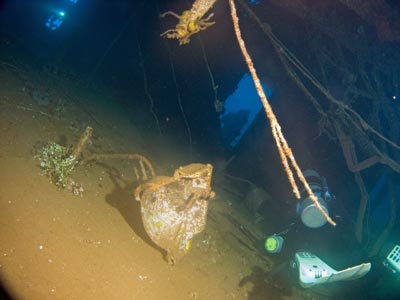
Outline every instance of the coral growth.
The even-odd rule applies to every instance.
[[[216,1],[217,0],[196,0],[193,4],[190,10],[183,11],[181,15],[177,15],[177,14],[171,11],[166,12],[161,15],[161,17],[165,17],[167,15],[171,15],[177,18],[179,22],[174,29],[170,29],[161,34],[161,36],[169,38],[174,38],[178,39],[180,45],[189,43],[192,35],[201,31],[202,31],[216,23],[209,21],[214,14],[212,13],[206,17],[204,17],[205,15],[211,8]]]
[[[65,188],[67,187],[68,179],[69,176],[74,169],[77,163],[76,157],[70,154],[70,150],[54,142],[50,142],[42,148],[36,153],[35,158],[39,159],[40,163],[40,167],[44,175],[46,175],[50,178],[51,182],[60,187]]]

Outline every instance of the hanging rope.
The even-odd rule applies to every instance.
[[[271,41],[280,59],[283,63],[290,76],[294,79],[295,83],[304,91],[306,91],[304,85],[300,80],[288,66],[287,62],[289,62],[295,67],[318,89],[325,95],[328,100],[335,104],[341,109],[348,114],[350,118],[358,121],[357,127],[368,130],[376,136],[392,146],[393,147],[400,150],[400,146],[379,132],[365,121],[357,112],[341,101],[337,99],[331,94],[327,88],[325,88],[301,62],[274,34],[269,24],[261,21],[258,17],[243,0],[238,0],[239,4],[245,9],[247,14],[251,17],[268,37]],[[318,111],[321,115],[326,115],[321,109],[319,104],[313,99],[315,97],[309,97]],[[307,90],[307,97],[311,95]]]
[[[270,123],[273,136],[277,146],[282,163],[292,188],[293,192],[298,199],[300,199],[300,194],[299,189],[295,181],[292,168],[303,185],[309,197],[314,203],[316,207],[331,225],[336,226],[336,223],[331,219],[327,213],[321,206],[317,198],[313,193],[305,178],[304,177],[284,136],[275,114],[274,114],[263,89],[261,83],[257,74],[250,56],[246,49],[244,41],[242,38],[239,26],[239,20],[237,14],[235,5],[233,0],[229,0],[229,3],[231,11],[231,16],[233,21],[236,37],[254,83],[257,92],[260,98]]]

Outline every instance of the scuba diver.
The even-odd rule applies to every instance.
[[[286,286],[282,279],[286,277],[287,282],[294,282],[287,277],[294,279],[303,290],[316,287],[321,288],[320,284],[342,281],[349,281],[361,278],[371,270],[371,262],[362,262],[358,265],[348,268],[336,270],[320,258],[329,258],[338,257],[341,261],[341,265],[353,264],[357,257],[352,257],[356,252],[350,253],[349,246],[342,243],[343,235],[339,234],[345,227],[336,228],[325,226],[327,220],[309,197],[304,188],[300,193],[301,197],[296,204],[295,217],[289,220],[290,224],[286,229],[266,237],[264,245],[266,251],[277,258],[277,266],[267,274],[266,281],[269,285],[280,286]],[[321,176],[314,170],[305,170],[303,174],[322,208],[328,215],[332,213],[332,207],[335,197],[330,191],[325,177]],[[345,256],[340,256],[345,251]],[[358,245],[354,245],[355,250]]]
[[[67,13],[65,12],[68,10],[60,9],[52,9],[52,13],[51,14],[47,19],[45,23],[45,26],[51,30],[52,31],[53,31],[59,28],[63,23]],[[70,2],[65,4],[67,8],[70,7],[78,2],[78,0],[69,0],[66,2]]]

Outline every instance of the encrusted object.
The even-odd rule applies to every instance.
[[[181,15],[177,15],[177,14],[171,11],[166,12],[161,15],[161,17],[165,17],[167,15],[171,15],[177,18],[179,22],[174,29],[169,29],[160,35],[169,38],[174,38],[178,39],[180,45],[189,43],[192,35],[213,25],[216,22],[211,22],[209,21],[213,14],[213,13],[204,18],[205,15],[211,8],[216,1],[217,0],[195,0],[190,10],[183,11]]]
[[[144,226],[147,233],[156,244],[167,251],[167,260],[169,264],[174,264],[190,250],[192,238],[203,230],[205,226],[208,204],[208,200],[214,198],[215,194],[211,189],[211,182],[213,167],[209,164],[194,163],[178,168],[172,177],[160,176],[155,177],[151,181],[138,186],[135,191],[135,197],[141,204],[141,213]]]
[[[71,155],[69,149],[58,144],[53,142],[50,142],[37,151],[34,157],[40,161],[40,167],[44,175],[46,175],[50,178],[51,182],[60,187],[65,188],[67,185],[68,178],[74,169],[78,162],[75,156]]]

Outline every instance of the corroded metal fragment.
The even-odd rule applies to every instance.
[[[144,226],[147,233],[156,244],[167,251],[167,260],[171,265],[184,256],[190,250],[192,238],[204,229],[206,222],[206,217],[208,206],[208,200],[214,198],[215,194],[211,189],[211,180],[213,167],[209,164],[191,164],[186,166],[178,168],[172,177],[158,176],[150,181],[139,186],[135,191],[135,196],[137,200],[141,202],[141,213]]]

